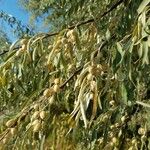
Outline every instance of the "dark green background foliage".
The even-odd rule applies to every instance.
[[[45,24],[49,25],[49,33],[40,33],[33,35],[28,33],[21,39],[14,43],[10,44],[6,34],[1,31],[2,36],[0,40],[1,52],[6,52],[0,54],[0,134],[1,149],[20,149],[24,150],[29,149],[43,149],[70,150],[74,149],[113,150],[139,150],[143,150],[150,149],[150,131],[149,112],[150,106],[149,102],[150,98],[150,69],[149,64],[150,36],[149,0],[79,0],[75,1],[71,0],[20,0],[21,5],[31,14],[31,21],[33,22],[40,17]]]

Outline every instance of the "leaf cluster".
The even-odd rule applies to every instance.
[[[114,150],[119,149],[149,149],[150,145],[149,102],[150,96],[149,92],[150,74],[149,60],[150,56],[149,51],[150,47],[149,24],[150,26],[149,13],[149,2],[132,0],[127,1],[89,1],[86,3],[79,1],[75,2],[71,1],[40,1],[30,0],[26,4],[37,16],[45,13],[45,9],[59,7],[63,9],[64,16],[68,18],[68,21],[58,18],[59,21],[67,21],[57,28],[59,32],[48,34],[41,33],[31,37],[21,39],[11,45],[9,52],[3,55],[4,59],[0,65],[0,104],[3,115],[1,115],[0,140],[2,149],[94,149]],[[95,17],[91,22],[83,22],[91,18],[88,11],[90,6]],[[65,14],[66,6],[72,14]],[[107,12],[101,19],[99,16],[103,11]],[[74,16],[80,9],[81,15]],[[75,23],[72,28],[66,27]],[[74,10],[71,10],[74,6],[78,8]],[[100,11],[97,10],[100,3]],[[107,7],[112,8],[105,11]],[[76,22],[72,22],[71,19],[75,20]],[[79,18],[80,27],[78,25]]]

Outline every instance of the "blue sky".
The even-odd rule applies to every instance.
[[[22,8],[21,7],[18,2],[18,0],[0,0],[0,12],[3,11],[10,15],[14,16],[16,19],[21,21],[23,25],[29,25],[29,16],[31,15]],[[12,31],[12,28],[9,26],[8,26],[6,22],[2,21],[2,19],[0,19],[0,28],[4,29],[4,31],[6,31],[8,35],[11,40],[12,41],[16,40],[16,38]],[[36,23],[37,27],[36,30],[37,28],[37,30],[42,32],[43,30],[43,28],[40,21]]]
[[[28,13],[24,10],[22,9],[17,0],[0,0],[0,10],[2,10],[15,17],[19,20],[20,20],[24,23],[28,23],[29,19],[29,13]]]

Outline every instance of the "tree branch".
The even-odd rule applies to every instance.
[[[119,0],[119,1],[114,4],[114,5],[110,7],[110,9],[106,11],[101,15],[95,19],[88,19],[90,20],[80,22],[79,24],[68,27],[68,29],[75,29],[73,28],[77,27],[90,23],[95,22],[93,21],[101,19],[115,9],[125,1],[123,0]],[[47,33],[43,38],[43,39],[53,36],[57,35],[61,32],[59,31],[60,32],[51,33]],[[10,50],[6,51],[8,50],[5,51],[1,53],[0,52],[0,56],[8,52]],[[17,49],[16,47],[15,49]]]
[[[64,83],[60,86],[61,89],[64,88],[65,85],[76,75],[84,68],[82,67],[81,67],[75,71]]]
[[[110,9],[106,11],[101,15],[95,19],[90,19],[86,21],[83,21],[76,25],[71,25],[73,26],[68,27],[68,29],[75,29],[73,28],[77,27],[90,23],[95,22],[93,21],[101,19],[115,9],[121,4],[125,1],[123,0],[119,0],[119,1],[114,4],[114,5],[110,7]],[[42,38],[46,38],[52,36],[58,35],[60,31],[59,32],[51,33],[49,35],[49,33],[44,37]]]

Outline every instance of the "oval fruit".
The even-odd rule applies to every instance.
[[[40,117],[41,119],[45,119],[46,115],[46,112],[45,111],[41,111],[40,113]]]
[[[39,111],[35,111],[32,116],[32,119],[35,119],[39,117]]]
[[[54,100],[54,96],[51,96],[48,101],[49,101],[50,106],[52,103],[53,105]]]
[[[92,79],[93,81],[93,76],[90,72],[87,76],[87,80],[91,81]]]
[[[53,90],[54,88],[54,92],[57,92],[55,93],[59,92],[60,88],[59,85],[55,84],[57,85],[54,85]]]
[[[15,125],[16,121],[15,119],[12,119],[6,122],[6,126],[10,128],[11,127]]]
[[[38,123],[35,125],[34,124],[33,132],[39,132],[41,128],[41,123],[40,122]]]
[[[143,135],[146,133],[145,129],[141,127],[141,128],[138,129],[138,134]]]
[[[22,39],[20,42],[21,45],[27,44],[28,40],[26,39]]]
[[[47,97],[47,98],[51,96],[52,94],[52,90],[48,88],[49,89],[47,89],[43,92],[43,96]]]
[[[60,83],[60,79],[59,78],[55,78],[57,79],[54,79],[54,84],[59,84]]]
[[[37,119],[33,121],[32,124],[34,126],[39,123],[41,122]]]
[[[32,107],[36,110],[40,109],[39,108],[39,105],[37,104],[36,104]]]
[[[11,134],[14,135],[16,134],[17,130],[16,128],[11,128],[10,131]]]

